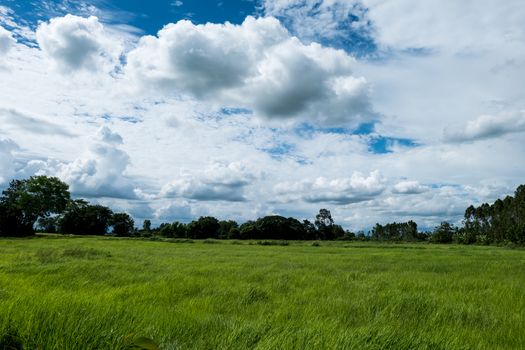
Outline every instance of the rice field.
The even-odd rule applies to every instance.
[[[155,348],[161,349],[525,349],[525,250],[497,247],[418,244],[381,244],[349,242],[294,242],[196,241],[183,240],[157,241],[100,237],[59,237],[48,236],[31,239],[0,239],[0,349],[126,349]]]

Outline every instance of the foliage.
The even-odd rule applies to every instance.
[[[478,207],[470,206],[466,209],[464,216],[464,230],[461,234],[461,239],[465,241],[464,243],[497,243],[510,242],[518,244],[525,244],[525,185],[520,185],[515,192],[514,197],[508,196],[502,200],[498,199],[492,204],[484,203]]]
[[[417,228],[417,224],[413,221],[410,221],[402,223],[390,223],[383,226],[377,223],[375,227],[372,230],[372,239],[382,241],[415,241],[421,238],[418,234]]]
[[[116,213],[111,216],[110,224],[113,228],[112,233],[117,236],[131,236],[134,232],[134,221],[131,216],[126,213]]]
[[[74,200],[69,203],[65,211],[59,220],[59,232],[65,234],[92,235],[103,235],[107,233],[113,217],[113,212],[107,207],[100,205],[91,205],[83,200]]]
[[[203,216],[187,225],[188,238],[197,239],[218,238],[220,225],[218,220],[216,218],[208,216]]]
[[[455,235],[457,235],[458,230],[454,226],[447,222],[442,222],[440,225],[435,228],[430,238],[431,242],[438,243],[450,243],[452,242]]]
[[[2,192],[0,199],[0,236],[5,235],[24,236],[33,234],[35,222],[39,219],[49,218],[51,215],[61,213],[65,208],[70,199],[70,195],[67,184],[54,177],[40,176],[33,176],[28,179],[20,180],[12,180],[8,188]]]

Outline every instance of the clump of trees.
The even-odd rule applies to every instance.
[[[345,230],[339,225],[335,224],[329,210],[321,209],[313,222],[275,215],[266,216],[240,224],[232,220],[219,220],[210,216],[203,216],[187,224],[179,222],[165,223],[156,228],[152,228],[150,220],[145,220],[141,230],[135,228],[133,218],[128,213],[115,213],[108,207],[90,203],[82,199],[72,199],[67,184],[55,177],[33,176],[28,179],[11,181],[0,197],[0,236],[28,236],[34,234],[36,226],[43,232],[85,235],[104,235],[109,233],[118,236],[149,236],[156,235],[171,238],[206,239],[308,240],[372,240],[397,242],[428,241],[433,243],[494,244],[506,243],[525,244],[525,185],[518,186],[514,195],[496,201],[492,204],[485,203],[478,207],[470,206],[466,209],[462,228],[444,221],[431,232],[419,232],[414,221],[389,223],[385,225],[376,224],[368,235],[361,231],[356,234]]]
[[[371,237],[372,239],[382,241],[414,241],[425,240],[426,236],[422,234],[418,233],[417,226],[415,222],[410,220],[410,221],[402,223],[389,223],[383,226],[377,223],[373,229],[372,228]]]
[[[133,219],[127,213],[115,213],[107,207],[100,205],[93,205],[82,199],[76,200],[71,199],[68,185],[55,177],[39,176],[33,176],[28,179],[11,181],[8,188],[2,192],[0,199],[0,236],[27,236],[35,234],[35,225],[45,232],[70,234],[103,235],[111,231],[114,235],[129,236],[135,232]]]
[[[464,228],[460,229],[457,236],[457,240],[462,243],[480,243],[485,244],[509,242],[520,244],[525,244],[525,185],[520,185],[516,190],[513,196],[507,196],[503,200],[498,199],[492,204],[484,203],[478,207],[470,206],[466,209],[464,216]]]
[[[267,216],[258,219],[254,221],[250,220],[240,225],[236,222],[232,220],[224,221],[220,221],[213,217],[205,216],[186,224],[178,222],[168,223],[163,223],[156,229],[150,230],[151,233],[165,237],[174,238],[207,239],[264,239],[287,240],[322,240],[339,239],[350,233],[345,231],[340,225],[334,224],[330,211],[326,209],[321,209],[314,224],[306,220],[302,222],[294,218],[275,215]]]

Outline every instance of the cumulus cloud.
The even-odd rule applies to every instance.
[[[418,181],[401,181],[394,185],[393,193],[404,194],[417,194],[422,193],[428,190],[428,187],[426,186],[421,185]]]
[[[444,140],[450,142],[466,142],[494,138],[513,133],[525,132],[525,111],[521,111],[517,113],[511,113],[497,116],[489,115],[482,115],[475,119],[468,121],[464,128],[456,130],[447,127],[444,131]]]
[[[244,193],[245,187],[251,183],[255,178],[242,163],[237,162],[226,164],[217,162],[200,174],[188,174],[176,179],[163,187],[161,191],[161,196],[166,197],[183,197],[189,199],[205,201],[220,201],[241,202],[247,200]]]
[[[118,57],[122,49],[119,41],[115,38],[110,38],[103,26],[99,21],[97,17],[93,16],[85,18],[69,14],[63,17],[52,18],[49,22],[44,22],[39,25],[36,34],[38,43],[43,52],[54,61],[58,69],[63,72],[71,72],[81,70],[95,71],[104,70],[111,70],[118,61]]]
[[[84,154],[73,161],[68,163],[62,163],[56,166],[55,172],[57,176],[70,185],[72,193],[80,196],[93,197],[109,197],[134,199],[136,196],[132,183],[124,174],[130,162],[128,154],[117,147],[122,141],[120,136],[111,132],[107,127],[101,127],[98,132],[89,148]]]
[[[313,180],[303,180],[295,183],[283,182],[276,185],[274,189],[278,197],[285,201],[292,201],[301,200],[312,203],[323,203],[346,204],[355,203],[370,200],[381,194],[385,188],[385,180],[376,169],[367,176],[359,172],[354,172],[351,177],[331,179],[323,177],[319,177]]]
[[[183,222],[193,220],[191,208],[187,203],[171,203],[156,210],[153,215],[156,219],[160,220],[173,221],[177,220]]]
[[[15,41],[10,32],[1,26],[0,27],[0,55],[5,55],[11,48],[15,42]]]
[[[225,105],[236,105],[254,110],[257,114],[271,118],[304,116],[319,120],[353,123],[369,117],[368,84],[364,78],[354,76],[351,69],[355,60],[343,51],[327,48],[315,43],[304,45],[296,38],[291,36],[276,18],[258,18],[248,17],[241,25],[227,24],[214,24],[196,25],[184,20],[166,26],[158,32],[158,36],[144,36],[136,48],[129,53],[125,73],[147,86],[154,85],[179,94]]]

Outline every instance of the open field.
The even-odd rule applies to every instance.
[[[311,242],[292,243],[288,246],[247,244],[248,242],[215,241],[175,243],[99,237],[95,238],[62,238],[0,239],[0,343],[23,344],[26,349],[122,349],[126,335],[135,334],[151,338],[163,349],[485,349],[519,349],[525,347],[525,250],[494,247],[430,245],[426,244],[400,245],[330,242],[320,242],[320,246],[312,246]]]

